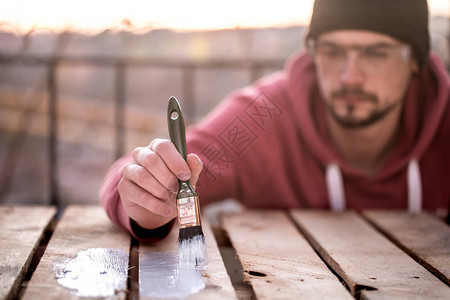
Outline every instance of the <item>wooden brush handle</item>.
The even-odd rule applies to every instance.
[[[185,129],[184,120],[181,108],[179,103],[177,99],[172,96],[169,100],[168,105],[167,116],[169,133],[172,143],[174,144],[178,151],[185,160],[187,159],[186,138],[185,133]]]

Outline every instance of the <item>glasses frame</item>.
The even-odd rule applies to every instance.
[[[355,61],[360,69],[366,73],[374,73],[374,69],[380,72],[384,70],[388,70],[392,65],[392,60],[395,56],[391,56],[384,58],[380,57],[378,58],[372,53],[376,53],[377,49],[393,49],[391,50],[399,49],[400,53],[401,62],[408,62],[411,56],[411,49],[409,45],[404,43],[395,43],[397,44],[382,42],[369,45],[352,45],[346,46],[340,45],[334,42],[324,40],[322,41],[310,38],[306,42],[307,49],[310,54],[315,59],[316,65],[320,59],[317,48],[322,44],[331,48],[329,49],[336,48],[338,56],[344,54],[344,59],[341,57],[336,57],[336,62],[331,62],[337,65],[329,65],[328,68],[337,68],[341,73],[348,64],[352,56],[350,52],[357,52],[357,55],[353,55]],[[367,59],[373,59],[377,64],[368,63]],[[360,63],[365,59],[366,63]],[[328,66],[320,66],[325,68]],[[372,65],[369,68],[368,65]],[[338,60],[343,60],[339,62]]]

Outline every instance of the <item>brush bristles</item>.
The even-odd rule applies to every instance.
[[[179,253],[180,265],[186,267],[205,267],[207,264],[207,258],[205,238],[202,230],[201,226],[191,226],[193,227],[181,228],[179,231]]]
[[[191,227],[180,228],[179,233],[179,238],[178,238],[180,242],[194,237],[198,235],[200,235],[204,236],[201,226],[189,226]]]

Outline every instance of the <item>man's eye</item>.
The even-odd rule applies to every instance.
[[[332,57],[336,57],[345,56],[345,51],[339,48],[335,47],[323,47],[322,51],[320,52],[323,54]]]
[[[363,55],[368,58],[379,59],[387,58],[389,55],[389,53],[385,51],[379,50],[370,50],[370,49],[363,52]]]

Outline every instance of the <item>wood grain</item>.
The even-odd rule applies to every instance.
[[[406,252],[449,285],[450,285],[450,227],[441,220],[434,216],[425,212],[413,214],[407,212],[383,211],[366,211],[362,213],[368,220]]]
[[[324,259],[345,281],[354,295],[360,294],[368,299],[376,299],[385,297],[402,298],[408,298],[412,297],[422,299],[450,299],[450,289],[441,281],[386,238],[354,212],[335,213],[316,211],[298,211],[292,211],[292,216],[299,225],[301,229]]]
[[[265,211],[246,211],[242,213],[224,216],[223,225],[229,236],[232,244],[235,249],[243,267],[245,280],[251,283],[257,299],[354,299],[346,289],[332,273],[297,230],[285,213],[278,211]]]
[[[36,249],[43,235],[45,229],[49,224],[56,212],[55,207],[29,206],[0,206],[0,282],[0,299],[4,299],[8,297],[14,298],[17,294],[20,283],[30,264]]]
[[[207,269],[200,271],[205,284],[205,288],[197,293],[190,296],[187,299],[237,299],[234,289],[225,267],[210,225],[204,217],[202,220],[202,228],[205,238],[207,246],[208,264]],[[149,252],[178,252],[178,227],[174,226],[168,237],[164,239],[164,240],[154,244],[141,244],[139,250],[139,259],[142,259],[143,255]],[[148,300],[149,299],[154,299],[142,293],[140,295],[140,299]]]
[[[98,206],[81,206],[69,206],[65,211],[57,226],[44,254],[25,291],[23,299],[79,299],[79,298],[57,282],[53,268],[55,262],[76,258],[78,252],[92,248],[109,248],[120,249],[127,253],[129,252],[130,243],[130,239],[129,235],[118,230],[107,217],[102,207]],[[112,299],[125,299],[125,293],[122,291],[116,295],[109,297]],[[86,296],[80,299],[87,299]]]

